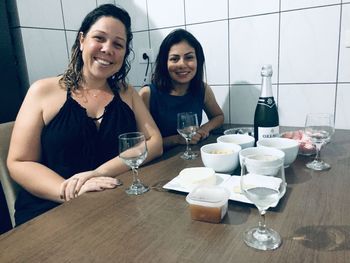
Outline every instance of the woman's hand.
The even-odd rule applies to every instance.
[[[207,138],[210,134],[209,131],[202,126],[203,127],[201,127],[197,130],[197,134],[201,135],[200,136],[200,139],[203,140]]]
[[[119,179],[108,177],[95,177],[86,181],[81,188],[78,194],[76,195],[78,196],[84,193],[94,191],[102,191],[106,189],[112,189],[118,186],[119,185],[121,185],[121,181]]]
[[[114,188],[119,185],[121,185],[121,181],[118,179],[110,177],[92,177],[86,174],[90,172],[84,172],[75,175],[68,179],[63,182],[61,186],[61,199],[67,201],[73,199],[82,194],[86,192],[95,191],[102,191],[105,189],[110,189]],[[82,181],[84,183],[80,186],[79,186]]]

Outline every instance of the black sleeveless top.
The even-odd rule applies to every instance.
[[[178,134],[177,129],[177,113],[186,112],[192,112],[197,113],[198,123],[200,125],[202,121],[202,113],[204,106],[205,89],[202,89],[196,94],[189,92],[182,96],[175,96],[168,93],[160,90],[152,83],[150,86],[151,93],[150,94],[150,112],[159,129],[161,133],[162,137],[167,137],[173,135]]]
[[[122,101],[118,93],[115,93],[113,99],[106,107],[99,129],[98,130],[93,119],[87,116],[86,109],[71,97],[68,90],[66,101],[55,117],[43,128],[41,136],[41,163],[54,171],[66,179],[77,173],[94,169],[114,157],[118,156],[119,152],[118,136],[123,133],[137,131],[136,122],[134,113],[126,103]],[[58,205],[58,203],[36,197],[25,190],[21,189],[15,203],[15,213],[16,225],[21,224],[41,214]]]

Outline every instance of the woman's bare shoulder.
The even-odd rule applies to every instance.
[[[60,77],[52,77],[50,78],[46,78],[35,81],[30,87],[28,91],[32,94],[40,97],[44,96],[49,96],[56,93],[62,92],[62,88],[59,83],[59,81]]]

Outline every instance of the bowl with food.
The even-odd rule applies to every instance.
[[[298,153],[299,155],[310,156],[315,154],[316,153],[316,149],[315,147],[308,136],[301,130],[298,130],[294,131],[288,131],[281,134],[282,139],[283,138],[287,138],[295,140],[299,143],[299,149]]]
[[[299,148],[299,142],[295,140],[287,138],[282,138],[275,137],[271,138],[264,138],[260,140],[257,141],[257,147],[266,147],[278,149],[284,152],[285,156],[284,161],[284,165],[285,167],[289,167],[295,160],[298,154]]]
[[[229,134],[227,135],[223,135],[218,137],[217,140],[218,143],[232,143],[240,145],[242,148],[243,149],[254,146],[255,138],[249,135],[245,134]]]
[[[213,143],[202,146],[200,150],[201,154],[201,158],[203,163],[205,167],[213,168],[215,172],[222,173],[227,173],[231,174],[238,166],[239,160],[239,152],[243,149],[239,145],[231,143],[232,144],[226,143]]]

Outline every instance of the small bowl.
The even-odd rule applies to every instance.
[[[249,135],[254,137],[254,128],[252,127],[236,127],[238,128],[234,128],[228,129],[224,131],[224,135],[235,134],[244,134]]]
[[[273,148],[281,150],[285,153],[284,164],[285,167],[289,167],[295,160],[298,154],[299,148],[299,144],[300,143],[295,140],[287,138],[280,138],[274,137],[276,138],[265,138],[258,141],[257,142],[257,146],[260,147],[266,147]]]
[[[241,146],[231,143],[213,143],[202,146],[200,150],[202,159],[204,166],[214,169],[217,173],[231,173],[237,168],[239,161],[238,155],[241,149]]]
[[[243,159],[245,159],[247,163],[249,159],[250,163],[254,164],[255,169],[249,172],[260,174],[264,174],[265,169],[263,168],[259,169],[259,165],[261,165],[261,167],[271,166],[275,166],[281,163],[282,162],[284,162],[285,154],[283,151],[274,148],[266,147],[251,147],[244,149],[239,152],[240,165],[242,166]],[[277,173],[278,171],[279,170],[274,171]]]
[[[293,131],[288,131],[281,134],[280,137],[285,138],[287,138],[295,140],[299,143],[299,151],[298,153],[299,155],[308,156],[314,155],[316,152],[316,148],[308,137],[304,132],[303,130],[297,130]]]
[[[218,186],[198,186],[191,191],[186,197],[186,200],[189,204],[192,219],[202,221],[213,223],[219,223],[223,218],[227,212],[228,204],[228,200],[230,196],[230,192],[225,188]]]
[[[228,135],[223,135],[218,137],[217,140],[218,143],[232,143],[240,145],[242,148],[243,149],[254,146],[255,138],[249,135],[245,134],[230,134]]]

